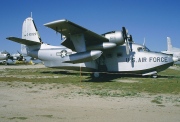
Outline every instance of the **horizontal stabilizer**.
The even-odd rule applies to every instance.
[[[95,51],[90,51],[77,53],[70,55],[69,56],[69,60],[68,61],[64,61],[64,63],[79,63],[88,62],[94,60],[95,60],[101,56],[102,52],[103,51],[95,50],[97,51],[93,50]]]
[[[24,39],[15,37],[7,37],[6,39],[13,41],[18,43],[23,44],[28,46],[39,45],[42,43],[40,42],[38,42]]]

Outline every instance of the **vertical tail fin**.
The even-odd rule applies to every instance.
[[[35,24],[32,17],[29,17],[25,19],[22,26],[22,39],[30,40],[36,42],[42,42],[39,34]],[[25,55],[27,55],[27,46],[22,44],[21,47],[21,53]]]
[[[39,34],[36,27],[34,22],[33,19],[34,18],[29,17],[23,22],[22,31],[22,39],[25,39],[37,42],[42,42]]]
[[[167,37],[167,51],[171,51],[172,47],[171,41],[170,37]]]

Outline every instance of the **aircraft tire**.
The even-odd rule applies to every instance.
[[[157,78],[157,74],[153,74],[152,77],[153,78]]]
[[[100,77],[100,73],[98,72],[94,72],[93,75],[94,78],[99,78]]]

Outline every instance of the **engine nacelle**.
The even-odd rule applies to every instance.
[[[117,46],[115,43],[109,42],[103,42],[103,43],[91,46],[89,46],[88,45],[87,50],[100,50],[109,49],[113,48]]]
[[[125,43],[125,38],[124,40],[123,33],[120,31],[114,31],[110,32],[103,34],[104,37],[110,40],[108,41],[111,42],[118,44],[116,45],[121,45]]]

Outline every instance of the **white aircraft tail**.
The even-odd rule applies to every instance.
[[[167,51],[171,51],[172,50],[172,46],[170,37],[167,37]]]
[[[32,17],[29,17],[25,19],[22,26],[22,39],[24,39],[29,40],[33,42],[42,43],[41,39],[35,24]],[[27,54],[27,49],[26,45],[22,44],[21,47],[21,53],[23,54]]]
[[[22,39],[30,40],[36,42],[41,42],[41,39],[38,32],[34,22],[33,19],[34,18],[29,17],[23,22],[22,31]]]

